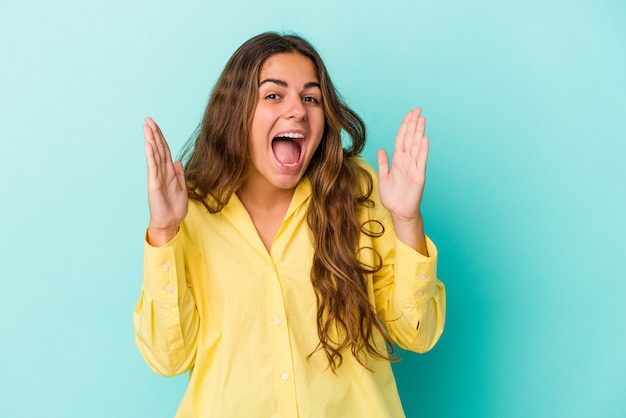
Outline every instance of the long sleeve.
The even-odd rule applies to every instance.
[[[134,323],[137,346],[148,364],[156,373],[171,376],[186,372],[193,364],[196,350],[199,322],[198,314],[190,286],[186,280],[187,269],[190,259],[199,255],[187,238],[184,226],[176,237],[169,243],[161,247],[152,247],[145,241],[144,248],[144,278],[140,297],[134,312]]]
[[[325,355],[319,351],[311,355],[319,342],[316,326],[317,304],[310,277],[313,249],[307,217],[311,193],[311,184],[306,177],[296,189],[290,206],[269,252],[265,248],[246,209],[235,194],[219,213],[209,213],[201,202],[190,200],[189,210],[179,233],[171,242],[160,248],[145,245],[144,276],[141,296],[134,315],[137,345],[151,368],[160,374],[175,375],[194,368],[176,417],[201,416],[205,417],[274,416],[312,418],[327,416],[392,418],[404,416],[390,363],[383,359],[368,357],[369,372],[353,355],[346,355],[336,374],[329,369]],[[443,328],[442,291],[438,294],[435,269],[436,249],[432,245],[430,259],[397,243],[388,213],[378,204],[364,209],[360,215],[365,224],[371,223],[372,235],[361,234],[362,263],[373,266],[382,259],[381,269],[368,277],[368,296],[395,340],[402,346],[420,350],[434,344],[437,329]],[[420,280],[421,271],[434,280]],[[385,233],[378,235],[380,225],[384,225]],[[422,291],[426,297],[410,297]]]
[[[392,338],[399,346],[405,349],[421,353],[428,351],[435,345],[443,331],[445,320],[445,288],[442,282],[437,279],[437,249],[431,240],[427,238],[428,257],[423,256],[394,237],[394,249],[386,252],[387,259],[382,269],[375,274],[374,289],[376,307]]]
[[[374,179],[373,188],[370,198],[374,204],[365,211],[367,218],[362,220],[374,230],[380,225],[382,234],[375,234],[361,242],[361,248],[373,248],[378,256],[364,252],[365,263],[372,266],[376,265],[376,257],[382,263],[381,267],[373,276],[373,288],[374,300],[377,312],[395,343],[407,350],[423,353],[429,350],[436,344],[444,329],[446,309],[446,296],[444,284],[437,278],[437,249],[434,243],[426,236],[428,257],[424,256],[405,244],[397,238],[390,214],[382,205],[379,198],[377,175],[369,165],[362,163]]]

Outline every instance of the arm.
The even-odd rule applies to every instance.
[[[428,256],[420,207],[425,183],[426,166],[429,147],[428,137],[424,136],[425,128],[425,118],[421,117],[421,109],[417,108],[408,112],[399,129],[396,140],[391,170],[389,170],[389,160],[386,152],[382,149],[378,151],[379,181],[381,203],[390,213],[398,238],[407,245],[423,255]]]
[[[140,298],[134,312],[135,339],[140,352],[153,371],[162,375],[171,376],[186,372],[194,363],[199,325],[198,314],[191,290],[186,280],[187,261],[198,256],[194,248],[190,246],[186,238],[186,232],[184,227],[171,242],[161,247],[153,247],[146,241],[144,245],[144,279]]]
[[[150,214],[150,220],[146,238],[151,245],[162,246],[171,240],[177,233],[188,209],[187,191],[183,168],[180,161],[173,162],[169,147],[158,125],[150,118],[146,118],[146,124],[144,125],[145,151],[148,169],[148,199]]]
[[[392,337],[401,347],[418,352],[428,351],[435,344],[442,333],[445,321],[445,289],[442,282],[437,279],[436,272],[437,254],[435,246],[425,235],[420,207],[424,188],[429,141],[425,134],[425,121],[419,108],[408,112],[401,125],[396,138],[391,168],[386,151],[378,150],[380,200],[383,206],[388,210],[392,225],[386,228],[395,231],[394,243],[390,242],[391,233],[382,241],[380,249],[385,265],[375,276],[374,289],[377,308]]]
[[[195,357],[199,319],[194,300],[186,279],[187,261],[192,257],[197,257],[196,251],[189,241],[185,229],[181,224],[187,213],[188,208],[186,187],[181,163],[172,161],[169,148],[159,128],[153,120],[148,118],[144,127],[146,155],[148,166],[148,193],[150,212],[150,222],[146,235],[146,241],[144,247],[144,279],[142,287],[141,297],[134,311],[134,324],[138,348],[151,368],[158,373],[170,376],[183,373],[192,365]]]
[[[403,349],[423,353],[431,349],[439,339],[444,329],[446,312],[446,296],[444,284],[437,278],[437,249],[430,239],[425,238],[429,257],[423,256],[394,236],[392,227],[384,234],[388,237],[382,237],[376,249],[386,261],[381,270],[374,274],[374,292],[376,308],[393,340]]]

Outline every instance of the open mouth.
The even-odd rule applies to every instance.
[[[305,139],[305,135],[301,133],[288,132],[286,133],[282,133],[276,136],[272,141],[272,149],[275,157],[279,164],[287,168],[296,168],[301,160],[303,146]]]

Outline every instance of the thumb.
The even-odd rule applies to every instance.
[[[181,161],[176,161],[173,163],[176,174],[177,175],[181,176],[180,175],[184,176],[184,169]]]
[[[389,170],[388,171],[389,166],[389,161],[388,156],[385,150],[380,148],[377,152],[378,171],[380,179],[381,178],[387,177]]]
[[[185,184],[185,178],[184,169],[181,161],[175,161],[173,164],[175,172],[176,175],[180,184],[184,187],[186,187]]]

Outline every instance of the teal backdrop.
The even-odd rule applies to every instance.
[[[294,1],[0,0],[0,247],[0,347],[0,417],[172,417],[186,385],[186,377],[166,378],[152,374],[135,347],[131,317],[142,280],[142,240],[147,220],[142,124],[148,114],[160,123],[173,148],[178,151],[199,122],[210,91],[227,59],[242,42],[263,30],[294,31],[306,36],[320,51],[340,92],[367,123],[370,139],[364,157],[374,163],[376,148],[391,149],[397,127],[408,108],[423,106],[432,145],[423,210],[428,234],[437,242],[440,254],[439,275],[448,288],[448,325],[438,345],[426,355],[402,353],[403,361],[394,366],[407,417],[626,417],[626,17],[624,0],[531,0],[523,2],[484,0]]]

